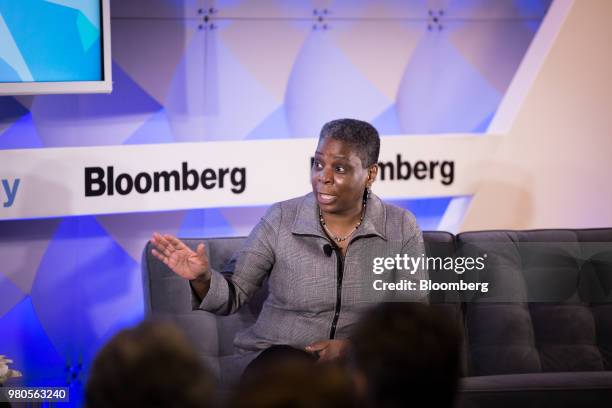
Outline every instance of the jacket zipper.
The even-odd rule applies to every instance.
[[[330,340],[335,338],[336,328],[339,318],[341,306],[341,295],[343,276],[343,272],[344,264],[342,255],[340,249],[334,245],[331,245],[335,253],[337,261],[337,265],[336,298],[335,311],[329,335]]]

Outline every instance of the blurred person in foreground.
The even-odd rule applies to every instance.
[[[251,369],[251,375],[245,375],[236,391],[230,398],[227,405],[228,408],[355,408],[363,406],[358,405],[353,383],[342,366],[333,362],[315,363],[306,359],[289,358],[281,361],[276,361],[275,364],[260,365],[256,372]]]
[[[134,328],[124,330],[115,335],[98,353],[93,363],[85,391],[85,407],[90,408],[156,407],[201,408],[213,406],[214,378],[181,331],[170,323],[144,322]]]
[[[344,354],[348,346],[351,330],[364,309],[382,300],[371,293],[373,280],[372,257],[404,255],[417,258],[424,253],[422,235],[412,214],[406,210],[386,203],[370,191],[378,172],[379,134],[371,124],[353,119],[340,119],[326,123],[322,128],[311,166],[312,192],[300,197],[274,204],[253,230],[226,270],[221,273],[210,268],[205,246],[201,243],[194,251],[174,236],[155,233],[152,239],[152,253],[178,275],[189,281],[192,289],[193,307],[220,315],[235,313],[268,278],[269,294],[254,325],[236,335],[234,343],[239,355],[237,377],[254,358],[277,359],[274,354],[282,354],[283,359],[310,352],[323,361],[336,359]],[[413,272],[397,269],[390,272],[395,280],[417,280],[426,278],[426,271],[421,270]],[[427,291],[414,291],[405,294],[415,301],[427,301]],[[269,174],[271,184],[283,178],[275,174]],[[282,155],[282,151],[270,151],[269,155]],[[281,182],[276,182],[277,189],[286,188]],[[286,169],[278,168],[279,174]]]
[[[348,364],[352,372],[358,394],[368,407],[383,408],[415,406],[422,406],[440,408],[452,408],[455,400],[460,372],[460,358],[461,334],[457,326],[438,311],[430,306],[416,303],[383,303],[366,313],[355,329],[348,355]]]

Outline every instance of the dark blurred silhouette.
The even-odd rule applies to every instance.
[[[100,351],[94,361],[86,388],[85,397],[86,408],[131,407],[176,407],[197,408],[213,406],[214,378],[183,334],[174,326],[169,323],[145,322],[133,328],[121,331],[110,340]]]
[[[227,404],[229,408],[349,408],[358,407],[352,381],[343,366],[333,362],[316,363],[314,359],[304,358],[293,355],[281,361],[279,352],[274,359],[261,360],[270,364],[260,364],[247,375],[243,376],[242,382]]]
[[[385,303],[377,306],[365,314],[355,329],[349,352],[349,360],[358,393],[363,402],[372,407],[403,407],[407,406],[452,407],[454,403],[460,370],[460,354],[461,334],[455,324],[431,307],[421,303]]]
[[[241,378],[241,382],[247,382],[257,378],[265,374],[269,367],[273,367],[276,365],[285,363],[289,361],[294,362],[307,364],[316,362],[318,358],[315,354],[307,352],[304,350],[295,348],[288,345],[273,345],[262,351],[245,369]]]

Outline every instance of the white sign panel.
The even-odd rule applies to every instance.
[[[291,140],[274,140],[68,148],[55,148],[0,151],[0,219],[16,219],[200,208],[266,205],[310,192],[310,160],[316,148],[317,139],[295,139]],[[391,136],[382,138],[379,177],[372,190],[384,198],[407,198],[469,195],[476,191],[479,175],[499,140],[496,136],[450,135],[446,136]]]

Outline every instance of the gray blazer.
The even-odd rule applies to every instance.
[[[260,351],[272,345],[285,344],[301,348],[315,341],[331,338],[347,338],[363,309],[383,300],[398,300],[427,301],[427,291],[379,291],[373,289],[373,281],[381,279],[387,281],[427,279],[427,272],[421,269],[412,274],[400,266],[379,275],[373,273],[373,262],[376,257],[395,257],[399,254],[418,257],[424,254],[422,235],[411,212],[383,202],[375,194],[370,197],[363,222],[352,236],[344,259],[336,252],[324,247],[330,243],[319,222],[318,207],[313,192],[305,196],[274,204],[251,232],[243,248],[237,252],[225,271],[213,271],[209,291],[200,304],[194,301],[194,307],[217,314],[229,314],[238,310],[262,284],[268,276],[269,295],[255,324],[236,335],[235,346],[243,351]]]

